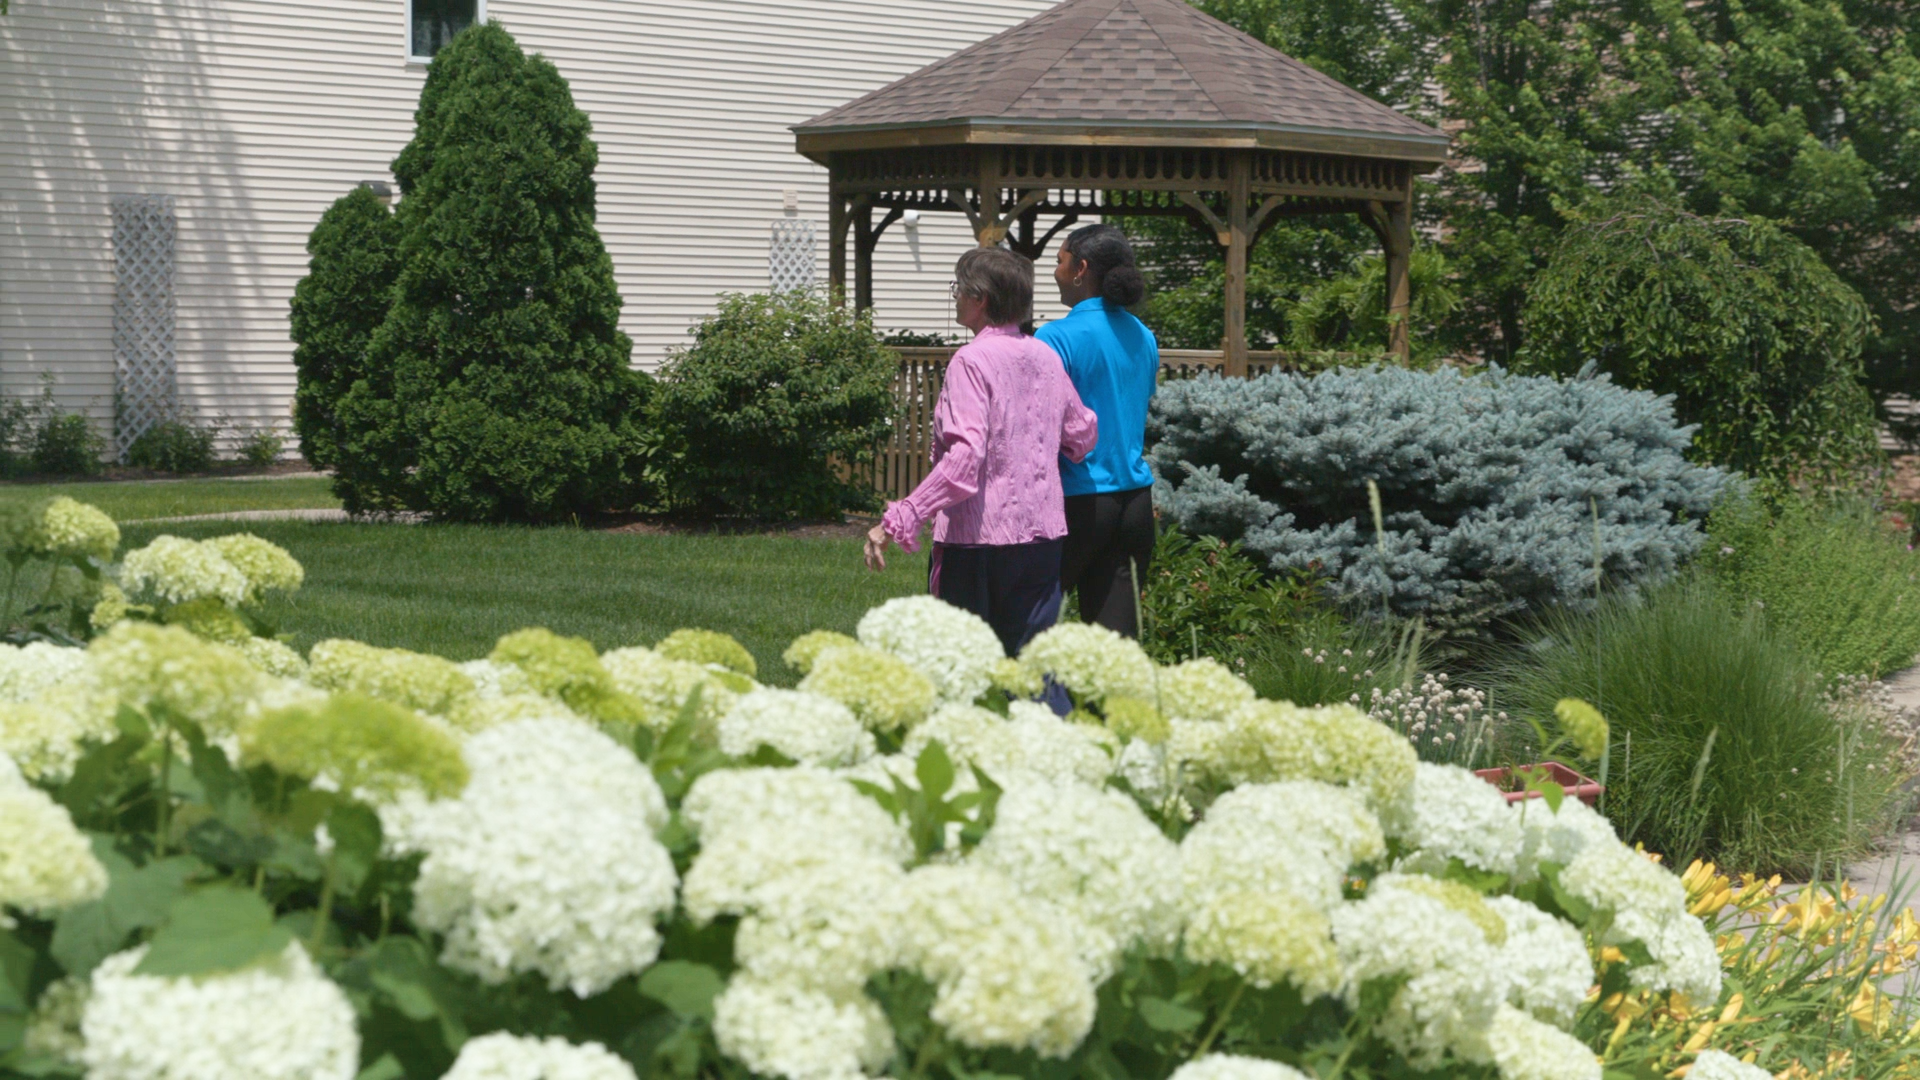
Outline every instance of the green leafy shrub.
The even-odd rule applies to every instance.
[[[384,477],[387,470],[378,457],[387,448],[368,437],[386,428],[373,403],[392,400],[391,371],[369,367],[366,354],[373,334],[387,314],[398,269],[399,221],[369,188],[358,187],[328,208],[308,238],[310,271],[296,286],[291,304],[290,325],[297,376],[293,421],[303,457],[316,469],[335,469],[335,488],[344,499],[359,486],[362,475]]]
[[[1610,597],[1590,617],[1559,612],[1545,620],[1540,637],[1507,661],[1500,677],[1500,700],[1515,716],[1550,723],[1557,700],[1574,695],[1602,710],[1612,726],[1606,811],[1624,838],[1665,854],[1675,866],[1701,856],[1743,871],[1803,873],[1860,853],[1889,822],[1900,778],[1892,767],[1893,748],[1876,726],[1843,723],[1825,701],[1825,684],[1808,659],[1754,610],[1740,610],[1706,578],[1692,578],[1634,597]],[[1515,726],[1506,744],[1515,759],[1527,759],[1531,729]]]
[[[45,475],[64,476],[93,476],[102,472],[106,443],[83,414],[64,412],[53,406],[49,399],[33,421],[27,458],[33,472]]]
[[[400,504],[450,520],[548,522],[633,504],[633,470],[650,380],[629,366],[630,341],[617,328],[619,304],[611,263],[595,226],[594,146],[589,122],[551,61],[527,54],[497,22],[466,30],[435,56],[422,92],[414,137],[392,165],[401,187],[399,269],[391,308],[367,347],[369,371],[391,371],[392,398],[365,380],[358,381],[339,411],[355,430],[341,441],[342,453],[379,459],[380,472],[356,479],[349,508]]]
[[[1387,282],[1384,256],[1370,255],[1356,259],[1350,272],[1324,280],[1308,288],[1289,312],[1288,347],[1304,352],[1333,350],[1384,355],[1390,342],[1391,320],[1387,307]],[[1448,281],[1445,261],[1437,249],[1419,246],[1411,255],[1409,270],[1411,305],[1409,316],[1412,360],[1430,364],[1440,356],[1444,344],[1435,329],[1460,306],[1460,297]]]
[[[285,447],[286,439],[270,426],[262,426],[254,429],[239,439],[239,459],[250,467],[265,468],[278,462]]]
[[[671,357],[663,371],[654,417],[673,449],[668,494],[674,508],[698,514],[775,518],[831,516],[847,508],[871,506],[872,492],[849,482],[849,467],[870,460],[877,440],[887,431],[894,405],[890,384],[898,365],[894,355],[881,345],[866,314],[854,314],[822,297],[802,292],[723,295],[716,313],[693,330],[695,344]]]
[[[1191,537],[1170,526],[1159,531],[1150,567],[1141,583],[1144,618],[1140,643],[1157,662],[1172,663],[1195,656],[1210,656],[1241,670],[1250,657],[1264,648],[1267,637],[1314,614],[1323,605],[1310,572],[1292,572],[1270,580],[1241,549],[1241,544],[1207,536]]]
[[[1376,618],[1348,619],[1331,610],[1322,610],[1291,625],[1276,628],[1261,635],[1243,674],[1263,698],[1291,701],[1302,706],[1351,703],[1363,709],[1369,708],[1376,690],[1385,693],[1408,683],[1419,671],[1424,650],[1412,624],[1396,628]]]
[[[1877,454],[1875,409],[1863,382],[1862,347],[1872,323],[1865,302],[1804,244],[1764,221],[1704,218],[1659,202],[1601,203],[1562,237],[1546,268],[1530,285],[1525,316],[1529,337],[1520,361],[1523,370],[1573,374],[1591,361],[1626,386],[1672,396],[1680,420],[1700,425],[1694,449],[1700,458],[1778,482],[1810,470],[1825,473],[1848,469]]]
[[[1877,676],[1911,665],[1920,651],[1920,558],[1901,535],[1864,502],[1827,500],[1795,495],[1771,506],[1757,499],[1729,501],[1714,511],[1707,524],[1711,540],[1701,561],[1732,599],[1762,608],[1768,623],[1791,639],[1828,675],[1857,674]]]
[[[208,471],[214,463],[214,448],[220,429],[211,425],[201,425],[177,415],[154,424],[134,440],[126,455],[128,465],[173,473],[194,473]]]
[[[1683,456],[1690,430],[1676,425],[1668,403],[1647,392],[1623,390],[1602,377],[1565,380],[1516,376],[1496,369],[1469,376],[1450,368],[1430,372],[1372,368],[1335,370],[1308,377],[1280,372],[1249,380],[1205,377],[1163,385],[1149,418],[1150,457],[1162,482],[1156,503],[1185,532],[1239,542],[1271,572],[1316,568],[1345,597],[1451,631],[1479,630],[1504,615],[1591,602],[1597,553],[1608,582],[1657,580],[1693,554],[1704,540],[1697,522],[1729,480],[1721,470],[1689,464]],[[1378,485],[1385,534],[1375,533],[1367,484]]]

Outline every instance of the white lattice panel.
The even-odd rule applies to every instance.
[[[122,460],[138,436],[171,413],[175,400],[175,259],[176,217],[172,195],[131,194],[113,196],[112,203],[116,283],[114,329],[116,368],[116,417],[114,441],[115,456]]]
[[[769,275],[771,288],[774,292],[810,289],[816,282],[816,235],[814,221],[798,218],[784,218],[773,221],[769,254]]]

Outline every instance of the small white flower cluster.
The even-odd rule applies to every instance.
[[[573,1044],[557,1037],[541,1039],[518,1036],[503,1032],[476,1037],[464,1043],[453,1065],[441,1080],[636,1080],[636,1074],[630,1065],[598,1043]]]
[[[1168,755],[1187,769],[1229,785],[1287,780],[1311,780],[1358,786],[1376,808],[1394,804],[1413,781],[1417,756],[1412,747],[1388,728],[1348,705],[1301,708],[1290,703],[1260,700],[1236,708],[1224,722],[1174,722]]]
[[[1060,782],[1075,781],[1100,786],[1113,771],[1117,741],[1105,727],[1062,720],[1043,705],[1018,700],[1012,703],[1006,719],[984,708],[966,705],[947,705],[909,732],[901,747],[904,758],[914,762],[929,743],[938,741],[958,769],[975,766],[1005,785],[1027,776]]]
[[[847,704],[864,725],[877,732],[892,732],[910,728],[924,720],[936,702],[935,685],[924,675],[896,655],[860,644],[825,647],[814,657],[809,672],[798,687]]]
[[[1136,642],[1102,626],[1078,622],[1064,622],[1035,636],[1022,650],[1018,662],[1032,677],[1051,677],[1085,702],[1097,703],[1110,696],[1154,700],[1156,675],[1154,663]]]
[[[1485,692],[1474,688],[1450,686],[1448,674],[1425,673],[1418,689],[1400,688],[1384,691],[1375,687],[1366,705],[1370,716],[1396,730],[1415,746],[1433,754],[1458,754],[1469,757],[1477,747],[1484,744],[1490,724],[1507,720],[1507,713],[1488,711]]]
[[[309,651],[308,681],[327,690],[356,692],[435,716],[452,717],[476,692],[475,682],[459,666],[439,657],[396,648],[382,648],[346,639],[330,639],[317,642]]]
[[[1223,722],[1237,709],[1254,701],[1256,697],[1253,688],[1216,660],[1204,657],[1190,660],[1171,667],[1161,668],[1157,673],[1157,697],[1159,710],[1169,718],[1191,721]]]
[[[1588,1046],[1564,1031],[1509,1005],[1501,1005],[1497,1011],[1489,1035],[1490,1052],[1503,1080],[1600,1080],[1603,1071],[1597,1057]],[[1700,1076],[1697,1063],[1692,1076]]]
[[[113,694],[119,703],[142,709],[161,709],[196,723],[212,734],[233,732],[268,687],[268,677],[231,646],[206,641],[181,628],[123,621],[89,643],[96,676],[103,689]]]
[[[859,643],[897,656],[933,683],[939,703],[972,703],[990,687],[994,664],[1005,657],[999,638],[981,617],[929,595],[895,598],[865,613],[856,630]]]
[[[93,656],[86,650],[37,642],[21,647],[0,644],[0,755],[8,755],[28,779],[60,782],[70,777],[87,741],[110,741],[114,733],[115,696],[103,688],[95,674]]]
[[[249,534],[236,534],[199,542],[165,534],[123,557],[119,584],[132,593],[148,592],[175,605],[209,598],[234,606],[258,601],[265,591],[298,589],[305,571],[284,549]]]
[[[81,649],[58,646],[42,642],[33,642],[23,646],[0,644],[0,702],[26,702],[36,698],[56,685],[85,676],[89,669],[87,653]]]
[[[646,710],[645,723],[656,733],[664,731],[678,719],[683,708],[698,689],[695,719],[702,725],[713,725],[731,709],[737,694],[712,671],[698,663],[668,658],[649,648],[637,646],[607,651],[599,659],[617,689],[642,703]]]
[[[0,928],[13,925],[6,913],[8,907],[30,915],[51,915],[63,908],[102,897],[107,885],[107,872],[93,853],[86,837],[75,827],[67,810],[44,792],[27,784],[9,757],[0,754]]]
[[[81,1025],[85,1046],[82,1055],[90,1080],[351,1080],[357,1074],[360,1042],[353,1007],[341,989],[325,977],[296,941],[279,954],[237,971],[200,977],[163,977],[133,973],[146,951],[145,945],[107,958],[96,968]]]
[[[845,705],[820,695],[802,691],[760,687],[736,699],[717,727],[720,750],[735,757],[748,756],[764,744],[798,763],[827,767],[855,765],[875,754],[875,738]]]
[[[1723,975],[1715,942],[1700,920],[1687,913],[1685,888],[1673,874],[1636,851],[1616,843],[1589,843],[1576,855],[1559,877],[1560,887],[1599,910],[1612,913],[1613,920],[1601,943],[1614,945],[1636,940],[1649,950],[1656,964],[1638,966],[1629,974],[1634,986],[1646,989],[1677,991],[1696,1003],[1717,1000]]]
[[[567,988],[583,998],[653,964],[661,942],[655,923],[673,910],[676,877],[670,855],[653,834],[668,817],[664,799],[650,772],[616,742],[579,721],[542,717],[502,724],[471,737],[462,748],[472,776],[459,799],[431,805],[421,841],[427,851],[415,887],[414,916],[422,927],[446,936],[442,962],[496,984],[519,972],[539,972],[554,989]]]
[[[94,507],[65,496],[56,496],[47,503],[38,520],[30,524],[21,538],[23,548],[36,553],[58,557],[92,558],[102,562],[110,561],[120,541],[120,532],[110,516]]]
[[[1185,1063],[1172,1073],[1170,1080],[1308,1080],[1307,1075],[1289,1066],[1263,1059],[1223,1054],[1210,1054]]]
[[[1521,846],[1522,824],[1497,788],[1463,768],[1420,762],[1416,767],[1414,781],[1400,799],[1381,815],[1388,834],[1402,841],[1410,851],[1396,867],[1441,876],[1455,857],[1472,869],[1507,875],[1515,873]]]

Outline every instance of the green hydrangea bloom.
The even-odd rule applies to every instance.
[[[103,562],[110,561],[120,542],[120,532],[111,518],[96,508],[65,496],[57,496],[47,501],[25,529],[18,546],[46,555],[57,556],[90,557]]]
[[[833,647],[820,653],[799,689],[820,694],[846,704],[869,730],[891,731],[910,728],[925,718],[935,702],[935,688],[929,680],[896,656],[860,645]]]
[[[640,702],[645,710],[645,724],[657,733],[664,731],[676,721],[684,705],[698,688],[700,692],[694,717],[701,730],[710,731],[732,707],[740,692],[722,678],[722,674],[696,663],[668,658],[643,645],[609,651],[601,657],[601,663],[610,674],[617,688]],[[730,672],[725,674],[737,679],[743,677]]]
[[[211,732],[232,732],[245,716],[249,702],[263,690],[266,677],[236,649],[202,639],[181,627],[122,621],[89,645],[100,684],[123,704],[152,711],[165,711],[198,724]]]
[[[1164,716],[1149,702],[1136,698],[1121,696],[1110,696],[1103,704],[1106,726],[1115,734],[1127,739],[1137,739],[1153,744],[1164,743],[1170,732],[1170,725]]]
[[[1197,723],[1182,729],[1201,735],[1189,750],[1176,746],[1176,754],[1217,779],[1233,785],[1290,780],[1317,780],[1326,783],[1352,785],[1365,792],[1375,807],[1392,805],[1413,782],[1418,756],[1408,741],[1349,704],[1304,709],[1288,702],[1256,701],[1236,709],[1223,724]]]
[[[463,789],[469,776],[457,741],[447,730],[400,706],[356,693],[332,695],[324,704],[295,706],[266,713],[242,731],[242,750],[246,759],[265,762],[281,772],[312,779],[325,777],[347,792],[363,792],[377,801],[387,801],[406,790],[417,790],[435,799],[455,796]]]
[[[835,631],[817,630],[802,635],[794,640],[782,654],[783,662],[803,676],[808,674],[820,653],[830,648],[860,644],[855,638]]]
[[[164,606],[158,610],[159,619],[167,625],[180,626],[207,640],[239,646],[253,637],[252,630],[235,610],[219,600],[209,596],[184,603]]]
[[[1014,658],[1004,658],[994,662],[989,671],[991,687],[1017,699],[1030,698],[1040,694],[1044,687],[1044,680],[1040,675],[1030,670]]]
[[[251,662],[262,671],[278,677],[304,680],[309,672],[308,664],[296,651],[281,641],[269,638],[251,637],[234,646]]]
[[[757,663],[749,651],[730,635],[716,631],[682,628],[673,632],[654,646],[656,652],[668,658],[706,665],[714,665],[753,678],[757,677]]]
[[[1507,935],[1507,927],[1500,915],[1489,906],[1478,891],[1462,883],[1413,874],[1395,875],[1394,880],[1399,887],[1427,896],[1464,915],[1482,931],[1489,945],[1497,947],[1505,943]]]
[[[1597,761],[1605,754],[1610,740],[1609,726],[1600,711],[1586,701],[1576,698],[1565,698],[1557,702],[1554,712],[1562,730],[1573,742],[1584,758]]]
[[[543,628],[530,628],[500,637],[489,658],[496,663],[517,667],[526,674],[534,691],[563,702],[572,710],[595,721],[624,728],[648,724],[645,704],[618,689],[590,642],[580,638],[563,637]]]
[[[452,662],[439,657],[397,649],[381,648],[346,639],[332,639],[316,643],[309,652],[309,681],[322,689],[362,694],[435,715],[450,715],[476,691],[473,680]]]
[[[102,632],[128,617],[133,609],[129,604],[127,596],[120,586],[112,582],[103,582],[100,597],[94,605],[89,616],[90,625],[97,632]]]
[[[246,602],[257,602],[266,591],[296,591],[304,581],[304,568],[283,548],[249,533],[238,533],[213,538],[202,542],[215,550],[244,575],[247,582]]]

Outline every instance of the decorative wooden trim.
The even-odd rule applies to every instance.
[[[1417,163],[1427,172],[1448,160],[1450,140],[1438,131],[1432,136],[1403,136],[1272,125],[1212,124],[1160,125],[972,119],[921,124],[835,128],[794,127],[797,152],[821,161],[828,152],[965,145],[1080,147],[1124,146],[1207,149],[1260,149],[1335,154]]]

